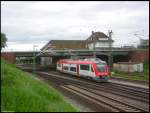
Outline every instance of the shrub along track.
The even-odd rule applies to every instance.
[[[61,91],[65,94],[69,96],[71,95],[72,98],[76,99],[82,103],[85,104],[93,109],[93,110],[98,111],[123,111],[128,112],[149,111],[149,91],[148,89],[138,88],[139,87],[128,86],[120,84],[110,83],[96,83],[90,80],[79,78],[80,77],[68,76],[68,75],[56,72],[50,72],[49,74],[45,72],[39,71],[38,71],[35,73],[39,76],[38,77],[44,80],[52,85]]]

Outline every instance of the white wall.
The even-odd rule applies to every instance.
[[[96,49],[97,47],[101,47],[104,48],[102,47],[108,48],[109,46],[109,42],[96,42],[95,45]],[[89,45],[88,43],[88,47],[91,51],[94,47],[92,46],[95,44],[91,43]],[[113,45],[112,44],[112,46],[113,46]]]
[[[91,51],[93,48],[93,43],[90,43],[89,45],[88,43],[88,47]]]
[[[108,38],[100,38],[97,40],[108,40]]]
[[[107,42],[96,42],[95,46],[98,47],[107,47],[105,48],[109,47],[109,43]]]
[[[129,63],[124,64],[120,64],[114,63],[113,66],[114,70],[120,71],[123,72],[143,72],[143,64],[142,63],[132,64],[127,64]]]
[[[133,68],[135,72],[143,72],[143,65],[144,64],[141,63],[133,65]]]
[[[50,57],[41,57],[41,65],[44,66],[52,64],[52,58]]]

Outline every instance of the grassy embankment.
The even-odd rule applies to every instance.
[[[43,82],[37,79],[28,73],[22,71],[16,68],[15,65],[9,63],[3,60],[1,60],[1,111],[5,111],[28,112],[28,111],[32,112],[36,112],[40,111],[44,112],[50,112],[54,111],[58,112],[65,111],[78,111],[78,110],[64,100],[63,96],[57,91]]]
[[[143,81],[149,82],[149,61],[145,61],[147,62],[144,62],[143,69],[145,70],[141,73],[136,72],[132,73],[128,73],[115,71],[116,70],[112,71],[115,73],[111,76],[114,77],[120,77],[126,79],[134,80]]]

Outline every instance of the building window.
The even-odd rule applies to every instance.
[[[70,71],[72,71],[76,72],[76,67],[70,67]]]
[[[105,70],[106,64],[98,64],[97,62],[96,67],[97,65],[97,70],[100,72],[105,72]]]
[[[64,66],[64,70],[68,70],[68,66]]]
[[[88,70],[89,72],[90,66],[88,65],[80,65],[80,70]]]

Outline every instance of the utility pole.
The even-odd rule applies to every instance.
[[[95,47],[96,49],[95,44],[96,42],[95,37],[96,39],[94,32],[95,31],[92,31],[92,35],[93,45],[93,55],[95,59],[96,57],[96,50]]]
[[[70,59],[74,58],[72,56],[72,52],[70,48],[69,53],[70,55]]]
[[[33,73],[35,76],[36,66],[36,54],[35,51],[36,53],[35,49],[36,45],[33,45]]]
[[[109,39],[109,62],[108,60],[109,66],[109,73],[111,71],[112,61],[112,32],[113,34],[112,30],[110,31],[108,31]]]

